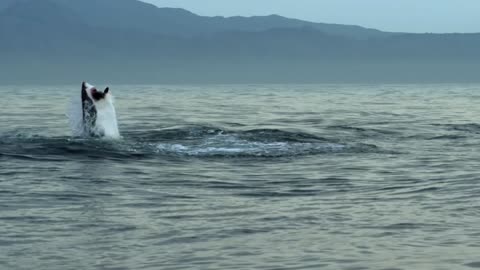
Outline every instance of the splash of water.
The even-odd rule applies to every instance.
[[[71,99],[70,103],[67,109],[67,116],[69,121],[69,125],[72,133],[72,136],[77,137],[85,137],[89,135],[87,134],[86,133],[86,128],[83,122],[83,116],[82,101],[80,95],[76,95],[71,98]]]

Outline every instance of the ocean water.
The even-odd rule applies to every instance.
[[[65,114],[71,97],[81,93],[79,86],[49,87],[0,86],[0,269],[86,270],[91,269],[394,269],[480,269],[480,85],[322,85],[110,86],[115,97],[121,140],[73,138]]]

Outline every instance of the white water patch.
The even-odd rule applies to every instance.
[[[89,135],[87,134],[86,133],[86,128],[83,121],[83,113],[81,95],[74,95],[76,96],[72,97],[69,105],[67,109],[67,116],[69,121],[69,125],[72,133],[72,136],[77,137],[85,137]]]
[[[88,137],[92,135],[91,132],[105,138],[116,139],[120,138],[120,133],[118,127],[116,112],[114,105],[114,98],[109,92],[104,99],[94,103],[97,112],[96,117],[95,126],[91,127],[86,125],[83,119],[83,111],[81,95],[76,95],[72,98],[69,106],[67,110],[67,115],[72,134],[75,137]]]
[[[258,142],[240,139],[229,135],[217,135],[196,144],[166,143],[161,143],[156,145],[157,151],[161,153],[191,156],[286,156],[303,155],[311,153],[328,153],[345,151],[346,145],[330,143],[311,143],[289,142]]]

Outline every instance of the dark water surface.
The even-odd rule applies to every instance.
[[[118,141],[72,138],[65,115],[70,97],[80,91],[79,86],[57,87],[0,87],[0,269],[223,269],[480,269],[480,85],[238,85],[234,86],[113,86],[120,129],[123,139]]]

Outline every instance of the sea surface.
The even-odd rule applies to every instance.
[[[66,113],[71,97],[80,97],[80,84],[72,86],[1,86],[0,93],[0,270],[181,269],[390,269],[480,269],[480,85],[353,85],[231,85],[163,86],[109,85],[115,97],[121,140],[75,138],[71,134]]]

